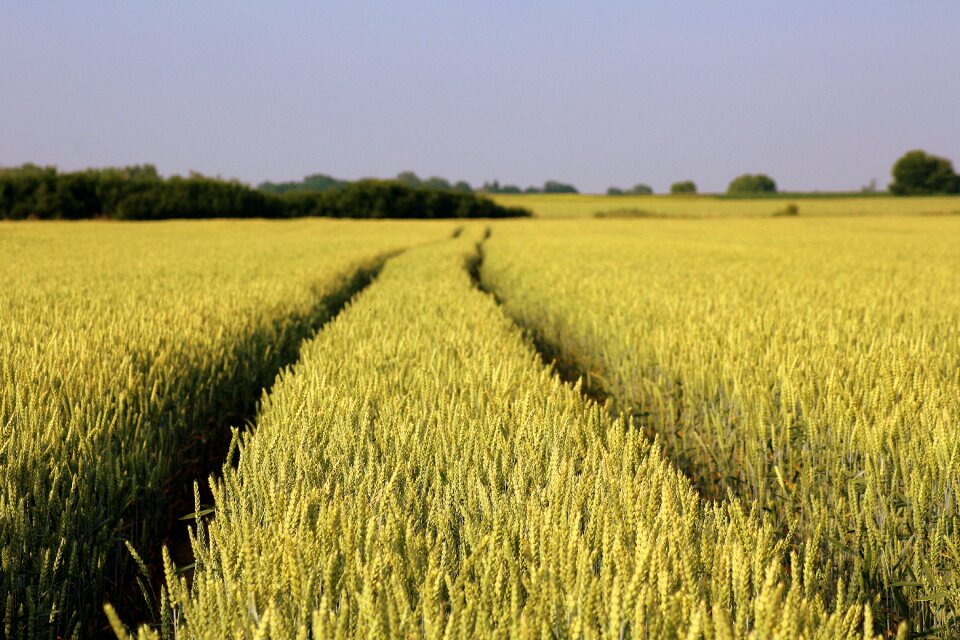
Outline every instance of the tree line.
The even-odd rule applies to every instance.
[[[571,184],[548,179],[542,187],[530,186],[523,188],[513,184],[500,184],[499,180],[487,181],[481,186],[475,189],[467,181],[461,180],[453,182],[439,176],[433,176],[421,179],[414,171],[405,171],[398,174],[392,181],[417,189],[425,189],[463,193],[503,194],[566,193],[579,193],[576,187]],[[267,193],[280,194],[302,192],[317,192],[341,189],[352,183],[324,174],[313,174],[305,177],[301,182],[263,182],[256,188]]]
[[[494,180],[475,190],[465,181],[451,182],[437,175],[423,180],[413,172],[402,172],[393,180],[365,179],[351,182],[322,174],[311,175],[298,182],[262,183],[255,189],[236,180],[224,180],[195,174],[162,178],[152,164],[61,173],[55,168],[28,164],[15,168],[0,168],[0,219],[68,219],[105,218],[123,220],[236,217],[283,218],[305,216],[320,216],[346,218],[494,218],[532,215],[526,209],[500,206],[482,194],[546,193],[550,194],[579,193],[573,185],[548,179],[543,186],[522,188]],[[888,192],[897,195],[960,194],[960,179],[950,160],[913,149],[897,160],[892,169],[893,179]],[[776,182],[766,174],[743,174],[731,180],[726,193],[735,197],[778,193]],[[642,195],[654,193],[650,186],[642,183],[628,189],[609,187],[607,195]],[[690,179],[671,184],[671,194],[696,194],[698,186]]]
[[[254,188],[234,180],[223,180],[195,174],[162,178],[152,164],[61,173],[55,168],[28,164],[17,168],[0,169],[0,219],[78,219],[101,218],[124,220],[153,220],[175,218],[287,218],[303,216],[322,216],[344,218],[493,218],[529,216],[530,211],[517,207],[505,207],[476,194],[424,187],[413,187],[402,182],[371,179],[339,184],[336,188],[321,190],[283,189],[273,192]]]
[[[892,168],[893,181],[888,188],[890,193],[896,195],[921,195],[954,194],[960,193],[960,174],[956,173],[950,160],[930,154],[919,149],[909,151],[899,158]],[[779,193],[776,182],[766,174],[741,174],[729,183],[726,194],[734,196],[742,196]],[[641,183],[628,190],[610,186],[606,195],[643,195],[652,194],[653,190],[650,186]],[[697,194],[697,186],[691,179],[672,183],[670,190],[670,194]],[[863,193],[875,193],[875,186],[862,189]]]

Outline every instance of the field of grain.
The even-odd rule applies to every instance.
[[[785,213],[790,205],[796,206],[798,215],[803,217],[848,216],[901,216],[905,215],[930,216],[960,215],[960,196],[931,196],[904,198],[885,195],[854,196],[784,195],[740,198],[706,195],[635,195],[613,196],[582,194],[497,194],[489,196],[503,206],[527,208],[540,218],[582,218],[605,214],[615,217],[667,217],[690,218],[739,217],[770,217]]]
[[[193,541],[197,565],[191,587],[168,559],[161,631],[165,637],[385,638],[572,637],[682,637],[695,633],[718,638],[804,634],[811,638],[862,638],[862,609],[840,598],[825,609],[813,556],[793,555],[809,574],[786,580],[783,547],[768,524],[738,507],[704,502],[638,430],[611,415],[550,375],[518,328],[502,314],[491,297],[473,288],[466,267],[475,258],[481,229],[471,227],[455,240],[412,250],[388,262],[379,279],[305,349],[301,363],[284,376],[261,411],[256,427],[239,442],[239,463],[214,484],[212,523],[201,524]]]
[[[102,607],[105,600],[121,601],[131,580],[131,558],[125,540],[144,552],[155,552],[167,529],[168,509],[175,507],[180,484],[193,482],[185,475],[201,472],[204,457],[222,454],[232,426],[241,426],[280,366],[295,359],[300,343],[329,316],[330,309],[388,255],[407,246],[448,236],[454,226],[314,221],[285,223],[220,221],[155,223],[145,225],[29,223],[0,225],[3,285],[0,295],[0,638],[85,637],[104,625]]]
[[[579,195],[581,219],[468,222],[261,221],[1,224],[0,232],[0,638],[78,638],[102,634],[146,638],[809,638],[956,637],[960,631],[960,322],[960,217],[915,215],[951,199],[899,199],[906,215],[825,215],[772,219],[761,213],[690,220],[592,218]]]
[[[960,595],[960,287],[960,218],[921,219],[900,217],[804,220],[636,221],[562,222],[500,226],[486,245],[482,281],[502,300],[506,311],[555,352],[566,356],[663,444],[669,457],[692,478],[702,493],[720,500],[730,495],[767,513],[785,538],[823,552],[822,575],[845,582],[850,593],[877,604],[879,614],[892,624],[908,618],[917,630],[956,628]]]

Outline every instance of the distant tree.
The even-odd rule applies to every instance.
[[[898,195],[914,195],[952,193],[960,193],[960,177],[955,173],[952,163],[947,159],[931,155],[919,149],[909,151],[896,161],[892,169],[894,180],[889,186],[891,193]]]
[[[606,192],[608,196],[619,196],[624,194],[624,191],[622,189],[615,187],[609,187]]]
[[[126,179],[139,180],[159,180],[160,176],[154,164],[144,164],[142,165],[133,165],[124,167],[120,169],[113,169],[89,170],[96,173],[109,172],[114,172]]]
[[[507,194],[519,194],[523,191],[516,185],[509,184],[507,185],[503,185],[498,193]]]
[[[631,188],[628,193],[635,195],[648,195],[653,193],[653,189],[648,184],[638,183]]]
[[[524,193],[529,194],[535,194],[542,193],[542,190],[534,186],[528,186],[524,191]]]
[[[469,183],[461,180],[456,182],[452,187],[452,191],[463,193],[472,193],[473,189]]]
[[[405,171],[398,174],[396,178],[396,181],[413,188],[417,188],[422,186],[422,182],[415,172],[409,171]]]
[[[316,191],[324,191],[334,189],[344,188],[348,183],[345,181],[337,179],[325,174],[312,174],[304,178],[303,183],[305,190]]]
[[[727,189],[728,194],[776,193],[777,189],[775,181],[765,174],[743,174],[732,180]]]
[[[307,176],[300,182],[285,182],[279,183],[265,182],[258,185],[257,189],[264,192],[278,194],[302,192],[321,192],[329,190],[340,189],[344,188],[348,182],[334,178],[325,174],[313,174]]]
[[[549,180],[544,184],[543,191],[545,193],[570,193],[575,194],[579,191],[571,184],[562,183],[557,181]]]
[[[451,185],[449,181],[444,178],[436,176],[433,176],[422,182],[422,186],[430,189],[445,190],[451,190]]]
[[[696,184],[692,181],[689,180],[683,181],[676,182],[671,185],[670,192],[673,194],[693,194],[697,192]]]

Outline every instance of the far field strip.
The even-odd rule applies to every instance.
[[[490,194],[491,198],[503,206],[528,208],[539,218],[556,218],[561,219],[594,217],[599,213],[636,216],[690,218],[768,218],[785,211],[791,205],[795,206],[799,217],[960,216],[960,196],[922,196],[900,197],[881,194],[832,196],[828,194],[781,194],[739,198],[706,194],[692,195],[629,195],[615,196],[584,194]]]
[[[263,404],[256,424],[239,438],[239,463],[212,480],[213,513],[199,519],[192,539],[196,568],[189,586],[168,557],[160,634],[169,638],[278,637],[595,637],[737,637],[805,634],[808,638],[863,638],[872,621],[861,606],[844,600],[828,611],[816,593],[816,568],[802,555],[792,556],[793,576],[784,574],[785,552],[772,527],[733,505],[705,502],[645,436],[556,378],[493,299],[473,287],[468,270],[484,228],[471,224],[453,239],[414,248],[388,261],[377,280],[303,348],[300,361],[282,374]],[[123,611],[110,611],[121,638]],[[140,637],[156,637],[146,627]]]

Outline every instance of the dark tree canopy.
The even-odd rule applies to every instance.
[[[300,184],[272,185],[273,190],[252,188],[237,181],[228,181],[201,176],[161,178],[151,165],[58,174],[56,168],[26,165],[16,169],[0,169],[0,219],[75,219],[101,217],[130,220],[181,218],[253,217],[272,218],[319,216],[354,218],[447,218],[480,217],[490,218],[531,215],[526,209],[504,207],[471,193],[423,186],[414,188],[399,181],[364,180],[357,182],[343,182],[321,175],[308,177]],[[433,178],[428,183],[450,185]]]
[[[342,180],[323,174],[315,174],[305,177],[301,182],[283,182],[279,183],[265,182],[258,185],[257,189],[267,193],[280,194],[302,192],[320,192],[344,188],[349,185],[350,181]],[[406,171],[398,174],[395,180],[413,188],[425,188],[439,190],[450,190],[462,193],[472,193],[473,189],[468,182],[460,180],[454,184],[439,175],[423,180],[414,172]]]
[[[777,188],[775,181],[765,174],[743,174],[732,180],[727,189],[727,194],[777,193]]]
[[[412,188],[401,182],[367,179],[349,184],[345,189],[311,194],[301,193],[289,194],[283,198],[289,216],[316,216],[346,218],[495,218],[529,216],[530,212],[525,209],[498,205],[491,200],[474,194],[425,188]]]
[[[422,182],[421,186],[423,186],[431,189],[442,190],[450,190],[453,188],[447,179],[437,176],[433,176]]]
[[[889,187],[891,193],[898,195],[922,195],[960,193],[960,177],[955,173],[952,163],[948,159],[928,154],[924,150],[910,150],[895,162],[892,171],[894,180]]]
[[[544,193],[568,193],[575,194],[579,192],[573,185],[552,180],[548,180],[544,185],[543,190]]]
[[[421,180],[415,172],[411,171],[405,171],[398,174],[395,180],[412,188],[417,188],[423,185]]]
[[[269,193],[279,194],[297,192],[317,192],[342,188],[348,184],[346,181],[340,180],[324,174],[314,174],[305,177],[301,182],[285,182],[279,183],[265,182],[258,185],[257,189]]]
[[[671,194],[692,194],[697,192],[696,184],[692,181],[688,180],[686,181],[681,181],[673,183],[670,190]]]

